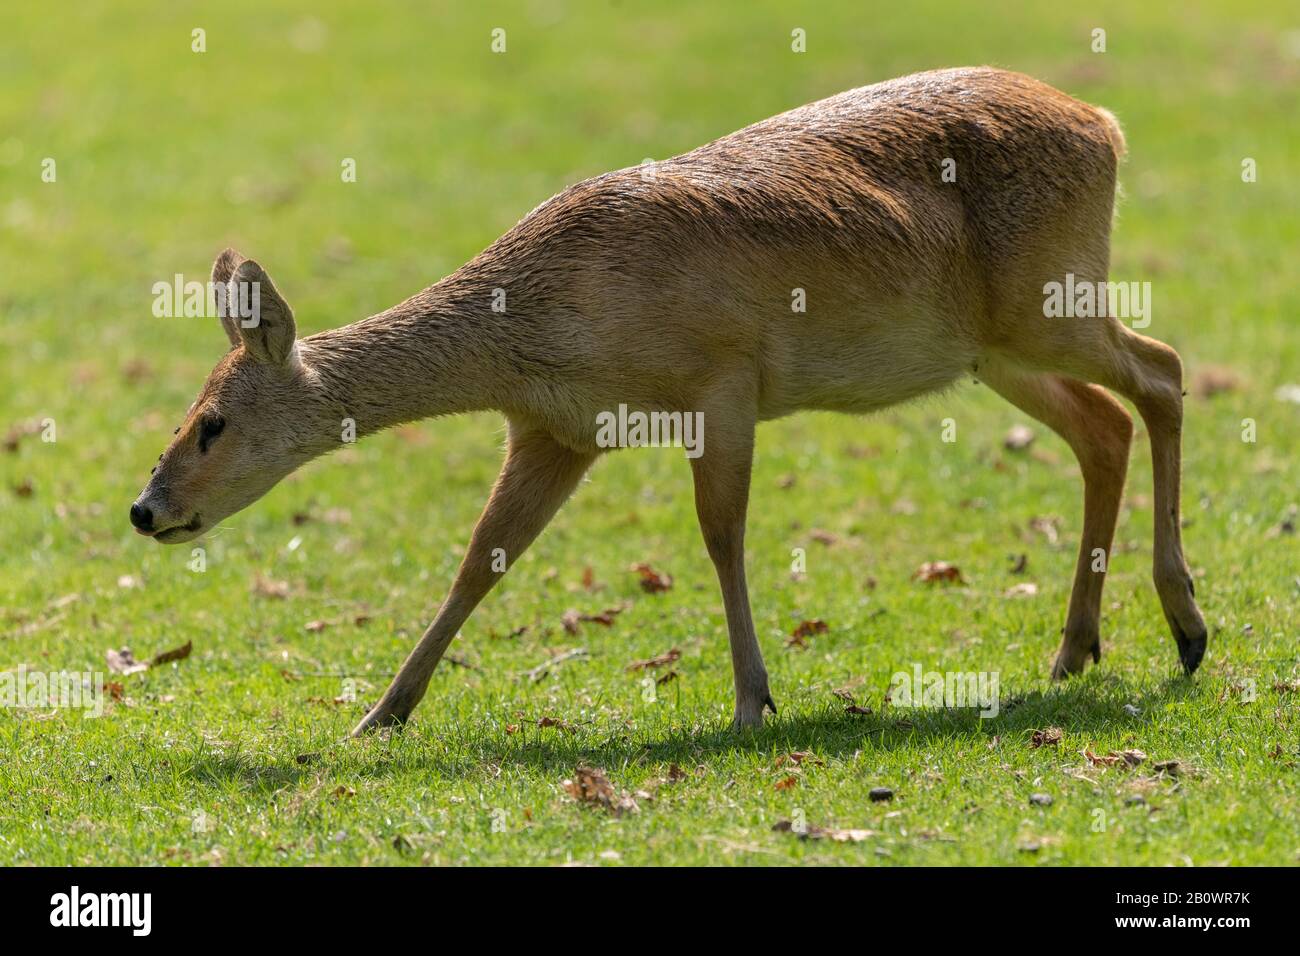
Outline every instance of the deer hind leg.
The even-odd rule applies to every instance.
[[[1045,319],[1039,314],[1036,322],[1027,325],[1012,359],[1015,363],[1057,372],[1107,387],[1132,401],[1146,424],[1151,444],[1154,490],[1154,527],[1153,578],[1165,617],[1177,643],[1181,663],[1189,676],[1200,665],[1207,643],[1207,630],[1194,598],[1194,586],[1182,551],[1180,505],[1182,402],[1182,364],[1174,348],[1134,332],[1114,318]]]
[[[594,455],[572,451],[541,432],[518,428],[511,425],[506,459],[487,504],[476,525],[467,552],[444,604],[378,703],[352,731],[354,737],[377,727],[403,723],[423,696],[436,665],[466,619],[509,566],[513,564],[545,526],[568,497],[594,459]]]
[[[1177,352],[1167,345],[1116,325],[1121,352],[1107,383],[1133,401],[1146,424],[1150,438],[1154,481],[1154,533],[1153,578],[1163,611],[1178,646],[1181,663],[1188,676],[1195,672],[1205,654],[1208,632],[1195,601],[1195,587],[1182,549],[1180,499],[1181,467],[1181,438],[1183,417],[1182,364]]]
[[[716,417],[709,418],[710,434],[705,452],[692,460],[697,515],[708,552],[714,564],[722,593],[735,681],[736,701],[733,725],[735,729],[761,727],[765,705],[775,713],[777,708],[770,695],[767,674],[753,624],[747,590],[744,560],[744,539],[754,439],[754,421],[737,422],[734,410],[725,413],[725,425]]]
[[[1084,485],[1084,523],[1063,638],[1051,673],[1055,680],[1083,671],[1088,657],[1100,661],[1100,611],[1104,581],[1125,481],[1133,430],[1132,419],[1122,405],[1102,388],[1059,375],[1024,371],[1004,362],[992,361],[980,366],[979,377],[1008,401],[1054,430],[1070,445],[1080,464]]]

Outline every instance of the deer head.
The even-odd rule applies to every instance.
[[[214,262],[212,277],[222,324],[232,347],[216,365],[152,473],[152,477],[130,509],[130,520],[137,532],[171,545],[191,540],[261,497],[286,475],[331,445],[327,436],[337,432],[337,416],[329,416],[312,371],[300,358],[293,313],[260,265],[228,248]]]

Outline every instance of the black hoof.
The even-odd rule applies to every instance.
[[[765,705],[774,715],[778,715],[778,709],[770,694],[765,698]]]
[[[1207,645],[1207,635],[1203,632],[1198,638],[1190,639],[1180,636],[1178,642],[1180,659],[1186,675],[1191,676],[1198,668],[1204,656]]]

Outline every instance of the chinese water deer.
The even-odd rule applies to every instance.
[[[1197,669],[1207,641],[1180,541],[1181,363],[1174,349],[1132,331],[1114,317],[1047,317],[1044,287],[1071,274],[1076,282],[1106,282],[1117,164],[1125,144],[1114,117],[1023,75],[983,67],[929,72],[854,90],[767,119],[678,157],[581,181],[541,205],[468,264],[398,306],[345,327],[298,339],[292,312],[259,264],[227,249],[214,263],[213,282],[230,290],[261,289],[258,320],[222,317],[230,343],[130,514],[135,528],[165,544],[190,540],[256,499],[305,461],[339,446],[345,420],[362,435],[410,420],[471,410],[498,409],[509,422],[506,458],[447,598],[383,696],[353,732],[404,722],[422,696],[441,655],[478,603],[548,522],[604,448],[596,437],[598,416],[617,407],[702,414],[704,453],[691,459],[698,519],[721,586],[736,686],[735,726],[756,727],[773,701],[749,606],[744,561],[746,511],[756,423],[808,408],[864,413],[938,390],[969,374],[1060,434],[1077,454],[1084,482],[1084,524],[1078,564],[1053,677],[1072,675],[1100,656],[1099,617],[1104,575],[1094,556],[1110,552],[1130,450],[1132,419],[1107,388],[1131,400],[1148,426],[1154,467],[1154,582],[1186,672]]]

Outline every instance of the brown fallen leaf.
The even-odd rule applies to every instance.
[[[602,611],[595,614],[585,614],[580,616],[580,620],[584,622],[597,623],[608,627],[612,625],[615,617],[623,611],[623,607],[616,606],[607,608]]]
[[[835,842],[861,842],[876,835],[876,831],[865,829],[847,829],[831,828],[809,825],[797,830],[791,820],[783,820],[773,825],[772,830],[776,832],[790,832],[804,840],[829,840]]]
[[[670,669],[661,676],[657,677],[655,681],[656,685],[663,685],[679,678],[680,676],[679,672],[674,669]]]
[[[965,583],[958,567],[945,561],[923,563],[912,576],[913,580],[918,580],[924,583],[949,582]]]
[[[791,633],[792,639],[798,640],[802,640],[815,634],[824,633],[829,630],[829,625],[822,619],[803,620]]]
[[[1057,746],[1061,741],[1063,733],[1060,727],[1049,727],[1045,729],[1037,729],[1033,731],[1030,741],[1031,748],[1039,748],[1045,746]]]
[[[628,672],[639,670],[657,668],[675,663],[681,658],[682,653],[678,648],[674,647],[662,654],[648,659],[635,661],[626,666]]]
[[[650,593],[662,593],[672,588],[673,580],[670,575],[655,571],[649,564],[640,563],[633,566],[632,570],[638,573],[640,577],[639,583],[643,591]]]
[[[339,785],[331,794],[332,798],[336,801],[353,797],[356,795],[356,791],[353,789],[344,785]]]
[[[1122,765],[1127,768],[1136,766],[1147,759],[1146,753],[1138,750],[1110,751],[1107,755],[1101,756],[1092,752],[1090,748],[1085,748],[1083,753],[1088,762],[1094,766],[1113,766]]]
[[[317,619],[308,622],[304,627],[304,629],[310,632],[321,632],[329,626],[329,622],[323,620]]]
[[[774,785],[775,791],[782,791],[794,788],[799,783],[799,779],[796,775],[791,775],[778,780]]]
[[[560,718],[544,716],[537,720],[536,724],[540,728],[545,728],[554,727],[566,733],[571,733],[575,732],[575,727],[568,722]]]
[[[639,812],[639,807],[633,797],[625,792],[621,794],[617,793],[602,769],[580,766],[575,769],[574,776],[561,782],[564,790],[582,806],[602,809],[616,816]]]
[[[183,645],[160,653],[154,656],[149,663],[149,666],[158,666],[163,664],[181,660],[189,657],[192,652],[192,641],[188,641]]]
[[[845,713],[852,715],[871,715],[873,712],[870,707],[852,704],[845,707]]]
[[[290,585],[285,581],[276,580],[256,574],[251,586],[252,592],[258,596],[277,599],[286,599],[290,593]]]
[[[17,497],[24,498],[31,498],[34,492],[34,487],[31,479],[27,478],[12,486],[12,491]]]
[[[835,534],[829,531],[819,528],[814,528],[810,530],[809,535],[812,540],[829,547],[835,544],[839,541],[839,537]]]
[[[111,699],[115,701],[122,701],[124,696],[124,685],[119,682],[104,682],[102,686],[103,692],[108,694]]]
[[[590,592],[596,590],[600,587],[596,581],[594,571],[590,566],[584,568],[581,578],[581,584],[584,589]]]

